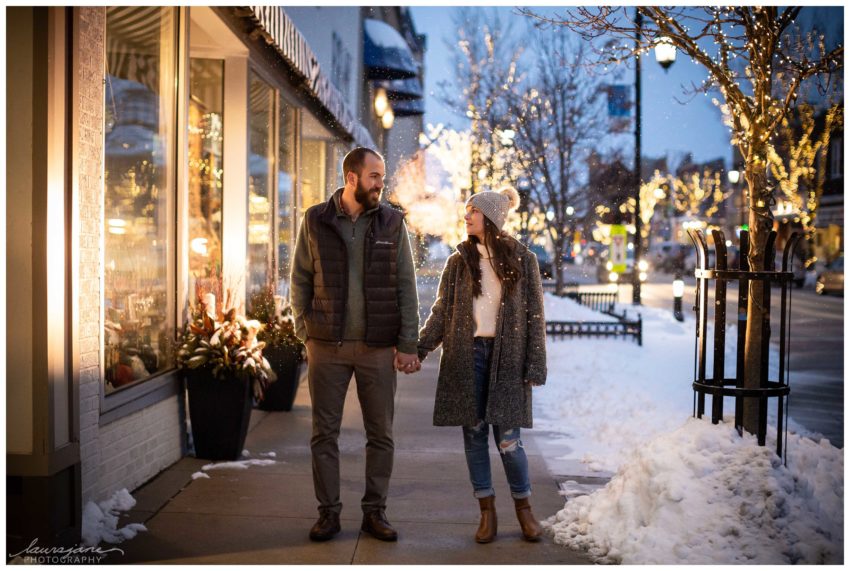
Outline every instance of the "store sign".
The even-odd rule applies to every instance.
[[[267,42],[275,47],[278,52],[306,81],[308,89],[333,116],[341,128],[350,134],[358,145],[375,148],[376,146],[368,130],[360,124],[346,104],[343,96],[322,71],[316,56],[293,22],[280,6],[250,6],[253,18],[260,27]]]
[[[609,260],[613,263],[612,271],[622,274],[626,271],[627,267],[626,263],[627,257],[626,251],[627,231],[625,226],[621,225],[612,225],[610,235],[611,239]]]

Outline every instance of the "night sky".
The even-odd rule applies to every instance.
[[[675,63],[666,74],[653,56],[644,60],[642,79],[643,156],[657,157],[669,154],[675,157],[692,152],[695,161],[702,162],[721,157],[729,164],[732,156],[728,129],[722,125],[720,112],[711,102],[712,95],[684,95],[683,87],[701,83],[707,75],[704,69],[679,53]],[[425,67],[426,83],[426,105],[425,124],[441,123],[459,130],[466,127],[469,121],[455,115],[441,104],[435,96],[439,82],[453,79],[451,57],[445,40],[455,37],[450,15],[456,8],[415,6],[411,8],[417,32],[427,34],[427,47]],[[525,17],[513,14],[513,7],[498,7],[504,22],[514,22],[523,30]],[[623,69],[621,78],[617,83],[634,84],[634,69]],[[619,142],[625,150],[625,156],[632,156],[633,138],[619,137]],[[553,12],[554,8],[540,8],[541,12]]]
[[[680,158],[686,153],[692,153],[695,161],[702,162],[722,157],[729,164],[732,158],[732,148],[729,142],[729,131],[721,122],[720,112],[711,102],[711,98],[718,95],[685,95],[684,88],[692,83],[699,85],[707,76],[704,69],[679,53],[675,64],[665,73],[653,55],[643,61],[643,155],[649,157],[671,156]],[[451,56],[445,40],[456,38],[451,17],[454,7],[411,6],[417,32],[428,35],[428,47],[425,58],[425,87],[427,95],[425,102],[425,123],[440,123],[460,130],[469,124],[466,119],[455,115],[434,96],[439,82],[452,79]],[[797,23],[807,26],[818,20],[826,33],[828,45],[843,41],[843,7],[825,8],[804,9]],[[505,23],[514,22],[521,31],[525,29],[525,17],[513,14],[512,7],[497,7]],[[625,150],[625,156],[632,156],[633,139],[626,136],[618,138],[617,145]],[[621,79],[616,83],[634,85],[634,70],[623,68]],[[535,10],[545,14],[554,15],[556,8],[543,7]],[[481,7],[490,11],[495,8]]]

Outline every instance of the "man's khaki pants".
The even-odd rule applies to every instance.
[[[339,436],[345,398],[352,375],[354,375],[367,438],[365,471],[366,479],[366,490],[361,502],[364,513],[379,509],[384,511],[393,464],[394,447],[392,431],[396,385],[396,371],[394,367],[394,348],[371,348],[361,341],[345,341],[340,345],[310,340],[306,343],[308,359],[308,380],[312,406],[312,433],[311,444],[314,487],[320,510],[340,513],[342,506],[340,499]]]

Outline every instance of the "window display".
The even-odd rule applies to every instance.
[[[174,366],[172,344],[175,328],[175,219],[174,146],[176,118],[175,111],[175,77],[176,9],[156,7],[109,7],[106,18],[106,57],[104,133],[104,343],[106,392],[144,380]]]

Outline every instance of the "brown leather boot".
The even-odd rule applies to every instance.
[[[361,530],[367,532],[377,539],[384,541],[397,541],[398,537],[398,533],[391,525],[388,521],[383,510],[374,510],[364,514],[361,527]]]
[[[521,527],[522,533],[525,540],[535,542],[540,540],[543,532],[541,527],[531,510],[528,498],[514,499],[517,518]]]
[[[481,514],[479,526],[475,536],[476,543],[487,543],[491,542],[495,539],[497,532],[497,518],[495,506],[495,496],[490,496],[483,498],[478,498]]]
[[[341,531],[339,516],[337,513],[328,511],[321,511],[319,520],[314,524],[309,533],[309,536],[312,541],[326,541],[332,538]]]

